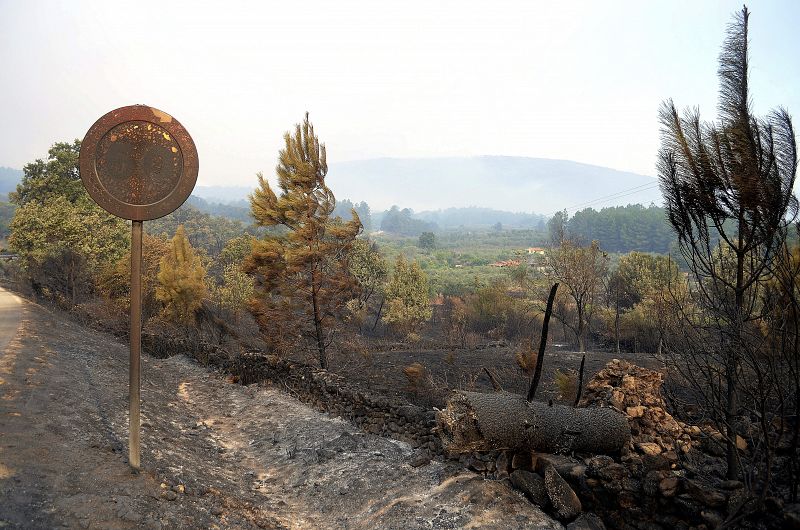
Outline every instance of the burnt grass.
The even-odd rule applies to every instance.
[[[523,372],[516,363],[515,354],[519,347],[493,341],[488,342],[475,348],[412,347],[393,343],[390,349],[353,353],[338,353],[331,358],[329,369],[361,387],[390,397],[401,398],[419,406],[443,408],[448,395],[455,390],[493,392],[493,385],[485,369],[489,370],[504,391],[526,395],[532,377]],[[558,344],[547,347],[536,399],[571,403],[572,397],[562,396],[555,382],[557,372],[577,375],[583,354]],[[622,359],[647,368],[664,372],[665,366],[653,354],[599,351],[587,351],[584,373],[584,385],[613,358]],[[421,374],[409,376],[403,370],[417,362],[424,368]],[[315,364],[312,356],[307,356],[304,361]]]

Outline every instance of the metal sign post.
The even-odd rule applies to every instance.
[[[92,199],[111,214],[132,221],[131,258],[129,408],[129,462],[134,473],[140,470],[140,367],[142,322],[141,315],[141,288],[143,221],[162,217],[177,209],[189,196],[195,185],[199,166],[195,144],[186,129],[170,115],[157,109],[142,105],[135,105],[117,109],[106,114],[94,123],[83,140],[80,152],[80,176],[85,187]]]
[[[143,221],[133,220],[132,225],[131,250],[131,283],[130,306],[130,345],[129,368],[129,460],[131,468],[137,472],[140,468],[140,396],[141,380],[140,376],[141,334],[142,327],[141,316],[141,282]]]

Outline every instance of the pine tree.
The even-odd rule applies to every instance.
[[[748,26],[749,12],[745,6],[730,26],[719,60],[719,102],[717,123],[702,122],[698,110],[680,114],[671,100],[664,103],[660,111],[662,134],[658,171],[669,220],[678,237],[679,248],[697,283],[698,302],[705,307],[716,328],[709,335],[716,338],[699,357],[702,370],[690,370],[700,377],[696,390],[715,396],[714,414],[721,416],[726,433],[728,479],[739,477],[735,427],[741,407],[742,363],[749,346],[745,331],[757,313],[761,285],[770,276],[772,260],[785,242],[787,225],[798,216],[798,203],[793,191],[798,164],[796,140],[790,115],[783,107],[773,111],[765,118],[754,116],[749,88]],[[721,372],[704,371],[715,356]]]
[[[355,283],[348,271],[348,254],[362,227],[358,215],[353,210],[351,220],[344,222],[332,215],[335,208],[335,197],[324,181],[327,171],[325,146],[320,143],[306,113],[304,123],[297,124],[293,135],[284,134],[285,146],[279,153],[279,163],[276,168],[280,197],[276,194],[262,174],[258,174],[259,186],[250,197],[251,211],[257,226],[281,228],[253,243],[252,253],[245,261],[243,270],[255,276],[257,294],[251,302],[250,308],[264,336],[275,347],[280,348],[300,337],[310,338],[316,346],[321,367],[328,368],[327,350],[333,323],[344,309],[347,301],[353,298]]]
[[[185,325],[191,324],[194,320],[196,310],[200,308],[207,292],[206,285],[206,272],[194,250],[187,239],[183,225],[179,225],[171,242],[170,252],[161,260],[158,277],[159,285],[156,291],[156,296],[164,305],[164,315],[168,320]]]
[[[247,304],[254,294],[254,289],[252,277],[242,271],[240,265],[230,264],[224,267],[223,274],[223,283],[214,289],[214,294],[217,301],[220,306],[230,312],[234,323],[238,323],[240,311]]]

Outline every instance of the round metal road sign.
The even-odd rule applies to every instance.
[[[140,221],[155,219],[169,214],[186,201],[195,185],[198,172],[198,157],[196,147],[189,133],[175,118],[160,110],[142,104],[120,108],[109,112],[94,123],[85,136],[80,149],[80,176],[89,194],[99,205],[112,214],[125,219]]]

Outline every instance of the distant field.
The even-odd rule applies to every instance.
[[[527,248],[543,245],[547,236],[542,232],[531,230],[467,231],[444,231],[436,234],[436,244],[434,249],[423,249],[419,247],[418,238],[380,234],[371,235],[391,265],[401,252],[409,259],[418,261],[428,276],[431,287],[432,294],[462,294],[474,291],[476,283],[487,284],[499,279],[509,279],[509,268],[491,266],[495,263],[517,259],[524,260],[528,257]]]

